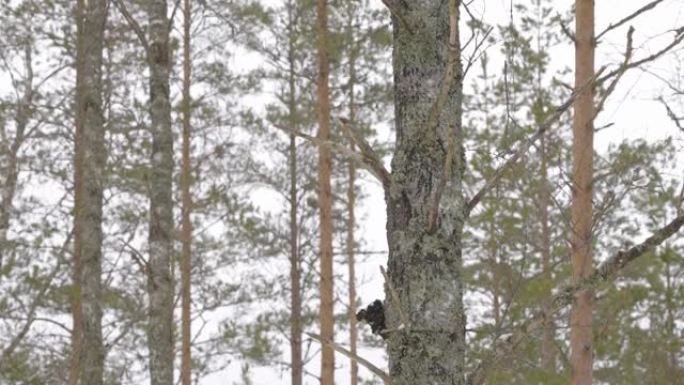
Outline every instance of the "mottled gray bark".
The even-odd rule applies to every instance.
[[[173,139],[171,127],[171,111],[169,85],[169,76],[171,68],[169,46],[169,24],[166,0],[151,0],[147,2],[148,20],[148,49],[147,56],[150,74],[149,86],[150,98],[150,129],[152,136],[152,147],[149,182],[150,205],[148,290],[149,302],[148,339],[150,376],[152,385],[172,385],[174,356],[173,335],[173,285],[171,273],[171,261],[173,254],[173,213],[172,190],[173,156]]]
[[[80,341],[74,348],[74,354],[78,354],[78,383],[85,385],[103,384],[104,351],[102,339],[102,298],[102,217],[104,178],[106,151],[104,140],[104,122],[102,108],[102,70],[104,31],[107,9],[107,0],[91,0],[79,1],[77,67],[75,169],[74,237],[75,256],[78,263],[75,267],[79,297],[80,319]],[[73,332],[78,334],[79,328],[75,327]]]
[[[463,158],[461,123],[462,82],[461,78],[460,49],[456,22],[450,36],[450,9],[453,20],[457,19],[457,1],[420,0],[408,2],[392,1],[394,33],[393,65],[395,86],[396,148],[392,163],[391,184],[387,192],[388,215],[387,230],[389,249],[388,273],[390,281],[385,300],[390,373],[393,385],[463,384],[465,344],[465,317],[463,305],[461,242],[465,214],[462,188]]]

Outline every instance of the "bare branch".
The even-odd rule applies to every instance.
[[[596,36],[595,40],[597,41],[603,36],[607,33],[621,26],[640,15],[645,12],[654,8],[664,0],[655,0],[645,5],[626,17],[615,23],[611,23],[607,28]]]
[[[619,81],[627,70],[633,53],[633,38],[634,28],[630,26],[627,35],[627,40],[626,49],[623,62],[619,69],[622,69],[618,72],[617,72],[615,77],[601,97],[601,98],[595,110],[594,115],[594,120],[603,109],[605,102],[609,96],[613,93]]]
[[[663,104],[666,109],[667,114],[669,118],[670,118],[680,131],[684,131],[684,126],[682,125],[682,121],[684,121],[684,117],[680,116],[677,115],[671,108],[664,99],[664,98],[661,97],[657,99]]]
[[[405,17],[408,7],[404,0],[382,0],[383,4],[387,7],[391,14],[393,16],[407,29],[410,34],[414,34],[414,29],[408,22]]]
[[[334,151],[351,159],[374,175],[382,185],[385,190],[389,188],[390,182],[390,174],[384,167],[365,140],[363,141],[368,147],[366,151],[370,149],[371,153],[364,153],[360,154],[345,146],[342,146],[331,141],[323,141],[316,137],[280,125],[274,124],[275,127],[289,135],[294,135],[304,139],[318,146],[327,146]],[[373,157],[369,157],[369,154],[375,157],[375,161]]]
[[[168,25],[168,30],[171,31],[173,26],[173,22],[178,9],[179,9],[180,4],[180,0],[176,0],[171,14],[169,18]]]
[[[543,309],[538,311],[527,321],[523,323],[507,338],[494,345],[491,351],[468,376],[466,384],[471,385],[483,385],[491,369],[510,356],[521,343],[534,331],[542,326],[545,318],[551,316],[572,303],[579,291],[594,287],[601,283],[611,280],[628,264],[658,246],[681,229],[684,224],[684,214],[680,214],[667,225],[657,230],[642,243],[624,251],[620,251],[600,265],[590,276],[585,278],[575,285],[567,286],[552,297],[550,310],[546,313]]]
[[[322,344],[332,347],[336,351],[344,355],[350,359],[365,367],[370,371],[382,379],[385,385],[391,385],[391,380],[389,375],[384,371],[373,364],[369,361],[353,353],[341,346],[332,341],[327,340],[323,340],[321,336],[313,333],[305,332],[308,336],[318,341]]]
[[[559,16],[560,21],[559,22],[561,29],[562,33],[567,37],[574,43],[576,42],[576,39],[575,35]]]
[[[657,52],[653,54],[636,61],[626,64],[621,65],[620,67],[608,73],[602,77],[597,80],[597,84],[600,84],[609,79],[620,74],[620,73],[633,68],[638,67],[644,64],[655,60],[671,50],[673,48],[681,43],[684,39],[684,27],[672,31],[676,33],[674,38],[672,42]]]
[[[670,237],[679,231],[684,224],[684,214],[680,214],[667,225],[659,229],[643,242],[624,251],[620,251],[600,265],[592,275],[572,289],[575,292],[584,286],[595,285],[599,282],[606,281],[615,275],[625,266],[647,252],[652,250],[661,244]]]
[[[356,127],[351,124],[349,120],[343,117],[338,117],[341,126],[351,141],[361,150],[361,154],[363,161],[366,165],[366,168],[371,168],[376,175],[380,176],[380,180],[383,184],[383,188],[388,189],[391,179],[390,174],[384,165],[381,159],[366,140]]]
[[[467,217],[482,199],[500,180],[503,176],[504,172],[514,164],[522,155],[526,153],[535,142],[551,128],[572,105],[577,95],[582,92],[588,87],[593,87],[598,82],[597,79],[605,69],[603,66],[588,82],[573,93],[565,102],[555,109],[555,112],[541,124],[538,130],[530,137],[518,145],[517,149],[509,159],[495,171],[493,175],[485,184],[467,203],[464,209]]]
[[[113,0],[116,6],[119,10],[130,26],[136,34],[146,53],[149,54],[149,45],[144,33],[140,26],[130,13],[126,7],[122,0]]]

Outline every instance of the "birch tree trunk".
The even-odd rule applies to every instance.
[[[572,212],[572,255],[573,283],[577,283],[592,274],[592,189],[593,167],[593,120],[594,116],[593,87],[584,87],[575,100],[573,123],[573,189]],[[592,381],[592,364],[593,360],[592,327],[593,291],[586,289],[579,292],[572,307],[570,320],[571,378],[571,385],[590,385]],[[575,89],[579,90],[594,77],[594,0],[576,0],[576,46],[575,69]]]
[[[392,6],[394,35],[393,66],[395,84],[396,148],[392,162],[391,182],[386,195],[387,207],[387,233],[389,249],[388,273],[389,279],[385,299],[390,374],[393,385],[464,384],[465,321],[463,304],[462,258],[462,233],[465,217],[462,178],[464,166],[461,125],[462,84],[458,27],[458,1],[423,0],[410,2],[386,1]]]
[[[173,138],[171,130],[169,80],[170,69],[169,26],[166,0],[150,0],[147,4],[149,25],[148,50],[151,126],[152,142],[151,165],[149,180],[150,203],[148,288],[149,301],[148,340],[151,385],[172,385],[174,356],[173,335],[173,283],[171,273],[171,260],[173,253],[173,219],[172,184],[173,162]]]
[[[102,268],[102,220],[104,180],[106,161],[106,150],[104,140],[104,120],[102,106],[102,71],[104,32],[107,9],[107,0],[78,1],[77,23],[78,27],[76,107],[75,177],[74,227],[75,269],[78,282],[76,286],[79,297],[76,308],[79,313],[75,319],[73,332],[78,342],[75,346],[73,354],[78,354],[78,359],[72,369],[78,368],[79,384],[96,385],[103,383],[104,351],[102,338],[102,284],[101,280]]]

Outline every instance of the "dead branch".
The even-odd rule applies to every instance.
[[[596,36],[595,40],[597,41],[603,36],[607,33],[621,26],[640,15],[645,12],[654,8],[664,0],[655,0],[651,2],[636,10],[636,11],[615,23],[611,23],[607,28]]]
[[[684,214],[680,214],[667,225],[657,230],[642,243],[626,250],[620,251],[604,262],[588,277],[576,284],[567,286],[552,297],[550,310],[547,312],[543,309],[536,312],[528,321],[523,323],[507,338],[494,345],[490,352],[467,377],[466,385],[483,385],[491,369],[510,356],[521,343],[534,331],[541,327],[546,318],[553,315],[573,302],[577,293],[583,290],[595,287],[614,278],[626,265],[658,246],[681,229],[684,224]]]
[[[149,54],[149,45],[144,33],[141,27],[130,13],[126,7],[122,0],[114,0],[115,5],[119,10],[124,18],[128,23],[131,28],[133,29],[137,36],[146,53]]]
[[[459,17],[458,0],[449,0],[449,23],[448,60],[444,75],[444,80],[436,98],[430,110],[430,114],[428,118],[427,128],[431,133],[436,125],[444,105],[448,97],[452,84],[456,77],[462,77],[459,55],[460,56],[458,22]],[[428,233],[433,232],[437,225],[440,201],[447,181],[452,175],[453,160],[456,146],[455,142],[460,133],[461,125],[456,125],[448,132],[447,141],[447,152],[445,156],[445,163],[437,187],[432,195],[432,200],[427,228]]]
[[[371,168],[373,173],[378,176],[385,189],[389,189],[390,179],[391,181],[390,174],[384,165],[381,159],[357,129],[347,118],[341,117],[337,117],[338,120],[345,133],[355,146],[356,145],[361,151],[361,156],[366,168]]]
[[[318,138],[284,126],[276,124],[273,126],[289,135],[293,135],[304,139],[317,146],[328,146],[333,151],[355,161],[359,165],[369,171],[381,184],[386,191],[390,183],[389,174],[385,169],[384,174],[381,169],[376,169],[375,165],[368,164],[364,156],[356,152],[345,146],[342,146],[331,141],[324,141]]]
[[[305,332],[308,336],[318,341],[322,344],[326,345],[332,348],[339,353],[340,353],[352,360],[365,367],[370,371],[382,379],[385,385],[391,385],[391,380],[389,374],[384,371],[369,361],[353,353],[341,346],[332,341],[327,340],[323,340],[321,336],[313,333]]]
[[[627,34],[627,38],[626,49],[624,57],[624,61],[620,67],[621,71],[617,72],[615,77],[601,97],[595,109],[593,118],[595,119],[602,110],[607,99],[614,91],[619,81],[627,70],[628,68],[629,62],[631,59],[633,51],[633,38],[634,28],[630,27]]]
[[[460,60],[459,55],[459,35],[458,24],[459,14],[456,0],[449,0],[449,29],[447,62],[440,88],[434,101],[431,107],[427,121],[427,130],[433,132],[437,124],[440,115],[449,96],[449,92],[454,81],[457,76],[461,76]]]
[[[668,116],[680,131],[684,131],[684,126],[682,125],[682,121],[684,121],[684,117],[682,116],[678,116],[671,108],[664,99],[664,98],[661,97],[657,99],[663,104],[666,109],[667,114]]]
[[[383,4],[387,7],[393,17],[395,17],[407,30],[410,34],[414,34],[414,29],[406,19],[405,15],[408,10],[408,6],[404,0],[382,0]]]
[[[597,80],[596,83],[600,84],[607,80],[620,74],[620,73],[633,68],[638,67],[644,64],[655,60],[671,50],[676,46],[680,44],[684,39],[684,27],[673,31],[675,32],[675,36],[672,42],[667,45],[660,50],[653,54],[645,57],[639,60],[621,66],[602,77]]]

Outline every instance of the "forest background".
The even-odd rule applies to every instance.
[[[192,15],[192,187],[193,207],[192,326],[193,378],[200,383],[290,383],[291,245],[291,129],[308,136],[316,134],[316,90],[315,11],[313,1],[239,2],[208,0],[194,4]],[[68,384],[71,341],[73,167],[76,34],[73,1],[4,1],[0,7],[0,178],[2,190],[0,211],[0,384]],[[150,147],[147,84],[143,44],[122,9],[141,24],[145,20],[144,1],[110,2],[105,36],[103,82],[107,130],[103,252],[105,380],[108,384],[141,384],[148,380],[147,306],[147,187]],[[495,336],[505,335],[529,315],[529,308],[568,280],[567,229],[570,117],[567,113],[548,136],[544,153],[538,146],[505,174],[499,187],[479,206],[465,242],[469,352],[470,366]],[[572,15],[566,1],[472,1],[461,19],[466,75],[467,179],[484,180],[509,155],[512,145],[533,134],[545,110],[566,100],[572,83]],[[596,121],[596,261],[638,241],[674,214],[682,189],[682,118],[684,111],[681,47],[676,47],[654,61],[625,73]],[[598,383],[666,383],[684,371],[684,266],[681,241],[674,237],[665,247],[625,270],[614,287],[602,287],[596,317],[596,376]],[[331,92],[334,142],[348,146],[338,117],[351,118],[388,165],[394,139],[393,128],[390,16],[380,1],[330,1]],[[386,264],[385,204],[381,186],[365,171],[351,166],[342,148],[333,157],[336,341],[348,347],[350,289],[348,259],[351,250],[356,260],[355,311],[384,296],[381,267]],[[317,333],[318,291],[318,227],[316,185],[316,142],[296,138],[296,248],[301,265],[302,324],[305,331]],[[622,63],[630,25],[635,57],[645,57],[668,45],[684,21],[684,8],[678,1],[664,1],[602,37],[597,49],[597,67]],[[490,383],[561,383],[567,375],[567,313],[560,313],[547,335],[531,336],[514,360],[492,373]],[[181,149],[182,97],[182,4],[170,2],[172,55],[171,96],[175,149]],[[596,2],[597,32],[606,29],[648,2],[615,0]],[[382,340],[360,324],[359,354],[382,368],[387,365]],[[315,339],[303,338],[303,383],[318,383],[320,345]],[[174,222],[179,227],[176,246],[180,253],[181,150],[174,157]],[[350,383],[350,362],[339,355],[336,373],[338,383]],[[361,366],[360,382],[380,383],[378,378]],[[180,259],[172,258],[173,280],[180,282]],[[180,291],[176,283],[177,328],[180,332]],[[552,229],[541,227],[543,210]],[[354,207],[356,222],[350,224],[349,207]]]

